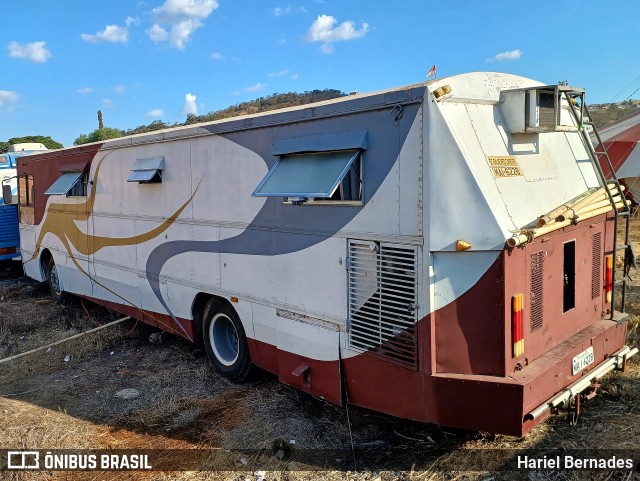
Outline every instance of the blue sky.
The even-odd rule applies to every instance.
[[[69,147],[77,136],[97,128],[97,110],[102,109],[105,125],[126,130],[159,119],[169,123],[184,121],[188,112],[202,114],[272,93],[330,88],[346,91],[368,92],[424,81],[430,66],[436,64],[438,77],[473,71],[502,71],[521,75],[552,84],[562,80],[587,89],[587,102],[596,103],[625,99],[640,87],[640,2],[633,0],[586,1],[568,0],[528,2],[499,0],[455,1],[400,0],[393,2],[318,0],[144,0],[116,0],[93,2],[82,0],[3,0],[4,14],[0,36],[2,71],[0,78],[0,140],[27,135],[48,135]],[[632,98],[640,98],[639,89]]]

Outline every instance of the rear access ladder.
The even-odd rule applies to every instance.
[[[612,284],[612,306],[610,318],[614,319],[615,311],[625,312],[626,290],[629,279],[629,270],[635,261],[629,239],[629,232],[631,211],[629,205],[624,202],[624,208],[619,211],[615,205],[614,196],[608,184],[613,183],[617,188],[618,192],[622,192],[621,186],[613,167],[609,155],[584,101],[585,91],[564,85],[557,85],[559,94],[564,94],[581,135],[589,153],[590,158],[606,191],[613,208],[614,216],[614,251],[612,271],[613,275]],[[616,278],[616,259],[619,251],[624,251],[624,256],[621,280]],[[622,219],[625,219],[624,226],[624,239],[621,245],[618,241],[618,234]],[[589,133],[585,127],[590,125],[597,140],[596,147],[592,144]],[[618,285],[621,289],[620,304],[619,309],[615,309],[615,302]],[[603,163],[606,169],[601,168]],[[560,116],[559,108],[557,115]]]

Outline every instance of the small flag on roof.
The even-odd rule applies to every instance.
[[[434,64],[428,72],[427,75],[427,79],[433,76],[434,78],[436,75],[436,65]]]

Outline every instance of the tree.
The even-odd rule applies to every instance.
[[[10,146],[14,144],[25,143],[42,143],[46,148],[51,149],[59,149],[64,147],[62,144],[54,140],[49,136],[27,136],[23,137],[16,137],[8,139],[6,142],[0,142],[0,153],[7,152]]]
[[[97,111],[98,121],[98,129],[104,129],[103,116],[101,110],[99,110]]]
[[[99,128],[87,135],[86,134],[82,134],[74,141],[74,145],[80,145],[93,142],[97,142],[115,138],[121,137],[126,133],[121,130],[107,127],[102,127],[104,128]]]

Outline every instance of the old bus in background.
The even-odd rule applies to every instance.
[[[16,165],[17,159],[22,156],[35,152],[40,152],[48,149],[41,143],[22,143],[20,144],[14,144],[9,147],[8,152],[0,155],[0,181],[2,185],[2,196],[0,199],[0,260],[12,259],[19,256],[19,237],[18,218],[17,199],[18,187]]]

